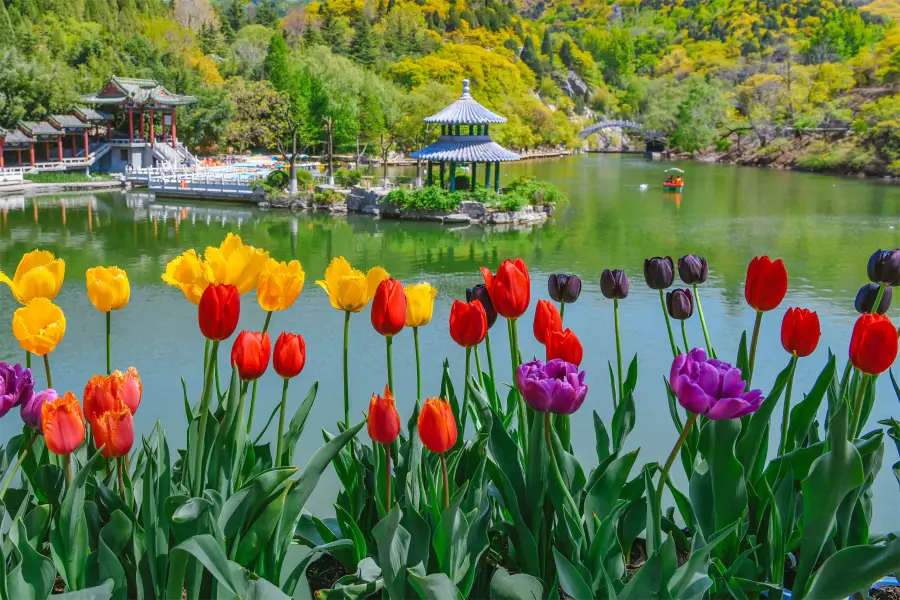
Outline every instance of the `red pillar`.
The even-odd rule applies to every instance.
[[[35,165],[35,155],[34,144],[35,143],[31,142],[29,148],[30,165],[33,166]]]
[[[152,107],[149,112],[149,132],[151,143],[151,147],[155,149],[155,142],[154,121],[155,121],[154,116],[154,111]]]
[[[4,144],[4,140],[1,136],[0,139],[0,169],[3,169],[5,164],[4,161],[3,154]]]
[[[107,135],[108,141],[112,141],[112,122],[108,120],[107,125]]]
[[[171,108],[171,128],[172,144],[173,148],[177,146],[176,135],[176,113],[175,108]]]
[[[166,131],[165,117],[165,113],[161,114],[161,136],[164,142],[165,139]]]
[[[85,157],[86,159],[89,153],[89,139],[88,132],[86,129],[83,134],[84,143],[85,151]]]
[[[142,139],[146,140],[145,117],[144,112],[142,107],[140,115],[140,134]]]
[[[47,162],[50,162],[51,158],[50,157],[50,146],[49,141],[45,141],[45,157]]]
[[[22,159],[22,152],[20,148],[17,152],[18,161],[18,165],[21,166],[23,164]]]
[[[72,149],[72,158],[74,159],[77,155],[77,146],[76,142],[77,140],[77,136],[73,135],[71,139]]]
[[[64,136],[58,136],[57,139],[58,161],[61,162],[63,161],[63,144],[62,137]]]
[[[133,108],[130,107],[128,110],[129,126],[129,139],[133,144],[134,138],[134,133],[133,112]]]

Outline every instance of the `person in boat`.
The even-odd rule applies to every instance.
[[[676,181],[675,180],[674,176],[670,175],[669,175],[666,180],[665,183],[668,184],[672,184]]]
[[[679,177],[674,180],[674,184],[679,187],[683,185],[683,181],[681,177]]]

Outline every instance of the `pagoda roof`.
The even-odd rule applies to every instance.
[[[65,134],[63,131],[53,126],[51,123],[42,121],[20,121],[18,125],[19,129],[24,133],[33,137],[36,136],[61,136]]]
[[[27,145],[33,142],[33,138],[32,138],[21,131],[17,129],[8,130],[0,129],[0,134],[4,139],[4,143],[8,146]]]
[[[125,103],[131,103],[140,105],[149,104],[158,104],[175,106],[191,104],[196,101],[196,97],[171,93],[155,79],[138,79],[117,77],[113,76],[100,92],[82,96],[82,101],[89,104],[102,105],[115,105]]]
[[[504,148],[491,140],[489,136],[441,136],[437,141],[426,147],[409,155],[414,158],[442,162],[505,162],[519,160],[519,155]]]
[[[75,107],[73,111],[77,117],[86,122],[94,123],[97,122],[103,122],[113,119],[112,115],[92,108],[84,107]]]
[[[506,118],[496,114],[478,103],[469,93],[469,79],[463,79],[463,93],[459,99],[439,112],[424,119],[427,123],[450,124],[463,124],[467,125],[497,123],[506,123]]]
[[[72,115],[51,115],[46,118],[51,124],[58,128],[81,129],[89,128],[90,124],[83,121],[76,116]]]

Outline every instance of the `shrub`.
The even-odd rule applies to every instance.
[[[299,186],[305,186],[313,183],[314,178],[311,172],[304,169],[297,168],[296,173],[297,178]]]
[[[537,181],[528,176],[522,176],[515,179],[506,186],[506,191],[503,196],[516,195],[521,195],[524,199],[523,205],[529,203],[536,206],[549,205],[554,205],[568,202],[568,198],[561,190],[551,183],[542,181]]]
[[[455,184],[456,190],[468,190],[471,186],[471,177],[465,173],[460,175],[456,175]]]
[[[395,206],[407,210],[425,210],[450,211],[458,209],[459,203],[466,198],[464,192],[451,192],[436,186],[428,186],[415,190],[398,189],[392,191],[387,195],[386,200]]]
[[[288,171],[282,170],[275,170],[268,175],[265,180],[266,185],[272,189],[282,191],[288,187],[290,182],[290,177]]]
[[[327,190],[315,193],[313,196],[313,204],[323,206],[338,204],[344,202],[344,196],[338,192],[331,190]]]
[[[359,184],[364,173],[359,169],[351,168],[343,168],[336,170],[334,176],[336,185],[343,187],[352,187]]]

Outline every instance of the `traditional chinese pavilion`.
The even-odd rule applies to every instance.
[[[433,163],[437,162],[440,166],[440,186],[444,187],[445,165],[449,162],[449,190],[456,191],[456,172],[457,164],[471,164],[471,190],[475,189],[478,163],[485,163],[484,186],[490,189],[492,180],[491,171],[493,166],[493,189],[499,192],[500,162],[519,160],[519,155],[507,150],[490,139],[489,130],[490,124],[506,122],[506,118],[496,114],[481,105],[469,93],[469,79],[464,79],[463,84],[463,92],[460,98],[436,114],[426,118],[424,122],[441,124],[441,135],[437,141],[419,151],[411,153],[412,157],[427,161],[427,185],[433,185]]]

